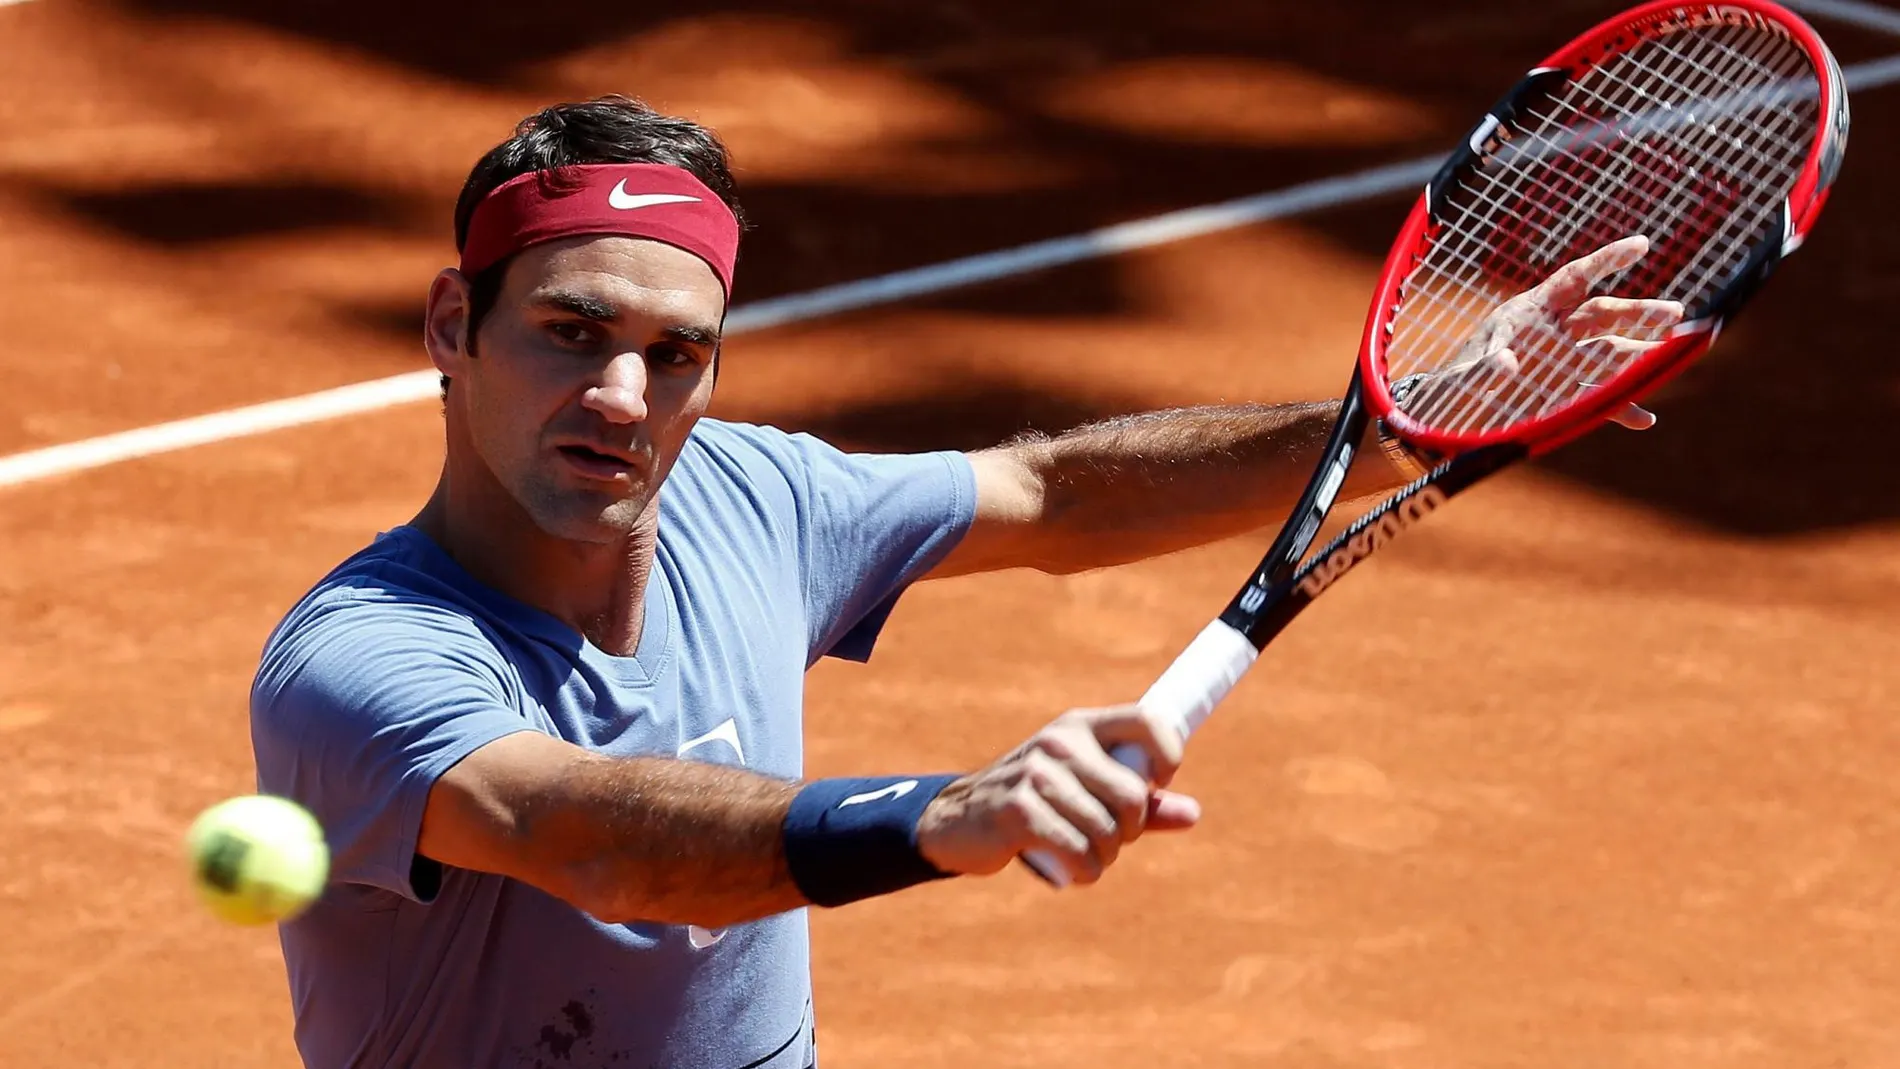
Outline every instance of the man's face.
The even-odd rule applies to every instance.
[[[449,393],[450,420],[460,419],[465,444],[542,531],[560,539],[599,543],[625,536],[648,507],[710,399],[725,295],[711,267],[691,254],[663,243],[617,236],[574,238],[528,247],[509,264],[497,303],[465,347],[436,328],[444,281],[432,293],[430,342],[437,366],[454,380]]]

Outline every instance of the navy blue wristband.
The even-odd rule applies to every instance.
[[[917,826],[928,803],[958,777],[953,775],[825,779],[809,783],[796,794],[782,828],[784,848],[792,880],[807,900],[819,906],[837,906],[948,876],[921,856],[916,845]]]

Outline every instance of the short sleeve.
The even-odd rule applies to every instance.
[[[799,496],[799,521],[812,660],[825,655],[860,661],[868,659],[878,634],[904,589],[941,560],[968,531],[975,514],[975,476],[967,458],[956,451],[909,454],[846,453],[805,433],[787,436],[804,479],[794,481],[794,493]]]
[[[260,791],[290,797],[309,808],[325,829],[332,853],[332,880],[374,886],[421,902],[434,894],[432,880],[416,886],[417,844],[425,803],[437,777],[473,751],[502,736],[535,727],[507,702],[498,652],[468,617],[431,604],[344,600],[297,619],[272,637],[252,691],[251,722]]]

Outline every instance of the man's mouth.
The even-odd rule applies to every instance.
[[[573,469],[585,477],[610,481],[629,479],[633,476],[636,465],[623,457],[608,453],[581,444],[570,444],[557,447],[558,451]]]

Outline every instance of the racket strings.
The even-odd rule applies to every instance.
[[[1701,123],[1686,146],[1694,152],[1717,155],[1710,139],[1725,139],[1731,150],[1752,157],[1753,169],[1758,176],[1777,165],[1776,160],[1724,128],[1725,123],[1749,122],[1755,113],[1742,110],[1752,104],[1766,109],[1768,116],[1785,115],[1781,105],[1791,81],[1783,78],[1764,98],[1751,101],[1749,93],[1733,93],[1705,102],[1705,109],[1724,117],[1724,121]],[[1697,52],[1681,52],[1660,41],[1654,47],[1668,51],[1669,58],[1698,73],[1706,82],[1729,83],[1744,79],[1758,82],[1774,72],[1713,34],[1702,35]],[[1620,76],[1613,67],[1596,68],[1576,85],[1576,100],[1558,98],[1551,103],[1553,114],[1566,110],[1583,119],[1598,120],[1605,111],[1626,111],[1633,97],[1640,97],[1644,87]],[[1681,101],[1663,101],[1661,117],[1642,124],[1660,130],[1683,126],[1685,114],[1692,122],[1696,114],[1692,108],[1670,115]],[[1640,51],[1629,55],[1627,64],[1653,82],[1663,75]],[[1653,161],[1679,168],[1678,162],[1648,142],[1627,141]],[[1677,196],[1665,208],[1679,221],[1682,208],[1694,204],[1694,198]],[[1736,159],[1723,157],[1718,172],[1731,173],[1738,169]],[[1621,183],[1604,183],[1599,193],[1606,200]],[[1796,60],[1805,58],[1790,45],[1787,52]],[[1619,163],[1635,163],[1634,154],[1623,155]]]
[[[1805,54],[1791,44],[1783,44],[1783,70],[1765,67],[1719,41],[1709,42],[1731,55],[1729,66],[1708,70],[1711,78],[1737,80],[1743,77],[1762,84],[1755,90],[1727,94],[1709,102],[1708,108],[1724,118],[1700,124],[1696,136],[1687,142],[1688,152],[1709,155],[1712,164],[1701,175],[1689,175],[1700,187],[1683,184],[1661,206],[1664,226],[1674,229],[1690,223],[1728,222],[1733,241],[1754,233],[1779,202],[1780,196],[1761,197],[1749,205],[1741,204],[1745,193],[1733,183],[1737,175],[1779,192],[1791,185],[1802,159],[1800,109],[1787,106],[1798,101],[1796,74],[1807,67]],[[1699,277],[1687,280],[1680,274],[1667,283],[1676,292],[1695,293],[1710,281]],[[1722,193],[1728,201],[1714,212],[1700,193]],[[1753,142],[1735,134],[1733,126],[1756,127],[1762,136]],[[1647,282],[1658,281],[1666,259],[1649,266]],[[1702,245],[1704,253],[1723,250],[1723,242]],[[1703,255],[1704,266],[1721,263],[1720,255]],[[1774,155],[1763,150],[1764,143],[1779,149]],[[1640,64],[1641,56],[1632,56],[1632,63]]]
[[[1610,147],[1621,149],[1605,167],[1602,113],[1629,107],[1611,96],[1638,96],[1642,88],[1608,65],[1596,69],[1598,86],[1585,79],[1576,87],[1575,100],[1559,97],[1523,129],[1530,136],[1500,155],[1502,168],[1518,178],[1528,210],[1508,211],[1511,206],[1479,189],[1487,224],[1500,217],[1496,230],[1507,235],[1498,245],[1507,266],[1534,265],[1543,271],[1619,236],[1651,229],[1627,210],[1631,203],[1659,205],[1651,214],[1680,236],[1707,238],[1708,222],[1728,218],[1738,194],[1731,182],[1711,187],[1707,171],[1699,174],[1642,140],[1627,137]],[[1536,414],[1527,402],[1561,403],[1574,393],[1575,383],[1614,373],[1615,366],[1565,367],[1561,361],[1542,359],[1533,373],[1519,376],[1501,397],[1495,375],[1475,381],[1486,403],[1468,406],[1455,430],[1468,430],[1482,416],[1508,423]],[[1752,58],[1712,35],[1701,35],[1699,54],[1670,49],[1675,59],[1708,81],[1730,84],[1751,74]],[[1654,269],[1664,259],[1650,259],[1651,279],[1631,272],[1617,289],[1652,293],[1681,288],[1657,286]],[[1498,270],[1499,256],[1492,255],[1487,273],[1520,289],[1534,285],[1537,278],[1520,270]],[[1708,140],[1719,124],[1703,122],[1693,130],[1697,136],[1674,147],[1713,156]],[[1554,159],[1557,181],[1526,170],[1516,159],[1527,154]],[[1527,349],[1575,348],[1553,325]],[[1599,172],[1609,176],[1588,186],[1598,197],[1569,211],[1577,187]],[[1572,127],[1567,139],[1584,150],[1569,153],[1550,131],[1566,122]],[[1663,111],[1664,121],[1644,124],[1654,129],[1683,128],[1684,121]],[[1656,65],[1632,54],[1629,65],[1653,79]],[[1552,229],[1549,220],[1562,218],[1559,211],[1576,220],[1567,233]],[[1627,352],[1599,351],[1595,364],[1609,364]],[[1704,242],[1669,242],[1677,250],[1710,248]],[[1443,405],[1462,391],[1441,392],[1439,397],[1420,399]],[[1526,254],[1528,236],[1541,239],[1533,254]],[[1567,378],[1573,386],[1558,393],[1552,390]],[[1705,225],[1693,226],[1697,214]]]
[[[1817,74],[1800,46],[1770,29],[1742,26],[1686,30],[1647,40],[1600,63],[1519,114],[1500,146],[1452,185],[1433,241],[1405,280],[1388,347],[1389,376],[1457,369],[1459,374],[1436,375],[1408,397],[1403,409],[1422,423],[1448,434],[1488,433],[1574,402],[1581,391],[1611,379],[1642,351],[1639,345],[1584,343],[1555,315],[1534,321],[1509,340],[1516,366],[1486,367],[1467,352],[1475,332],[1502,302],[1536,287],[1561,265],[1622,237],[1643,233],[1651,239],[1650,254],[1597,289],[1611,295],[1680,301],[1694,317],[1726,285],[1760,239],[1796,178],[1819,121]],[[1617,328],[1620,336],[1644,343],[1663,338],[1670,324],[1658,319]]]
[[[1497,394],[1500,383],[1490,380],[1493,376],[1472,384],[1482,387],[1487,404],[1472,407],[1465,413],[1467,422],[1481,414],[1495,416],[1498,409],[1504,408],[1504,420],[1508,422],[1524,416],[1524,399],[1549,395],[1553,370],[1560,371],[1561,367],[1553,369],[1549,360],[1544,360],[1537,365],[1543,373],[1535,378],[1524,377],[1510,384],[1511,392],[1500,398]],[[1704,215],[1710,218],[1724,218],[1718,209],[1710,210],[1709,203],[1711,199],[1706,190],[1679,181],[1671,181],[1667,175],[1659,174],[1654,162],[1640,159],[1636,153],[1628,153],[1614,165],[1623,172],[1650,175],[1646,190],[1643,186],[1632,187],[1636,199],[1656,200],[1655,190],[1672,190],[1674,195],[1663,198],[1668,206],[1678,208],[1685,204],[1700,204],[1705,208]],[[1574,256],[1589,250],[1578,246],[1585,235],[1581,226],[1572,227],[1569,241],[1563,241],[1565,235],[1552,232],[1549,227],[1536,218],[1537,212],[1524,212],[1515,216],[1505,215],[1505,219],[1515,222],[1519,231],[1527,227],[1543,232],[1544,244],[1543,254],[1535,259],[1521,254],[1525,244],[1521,233],[1516,244],[1520,255],[1509,262],[1514,264],[1526,261],[1555,260],[1549,250],[1559,247],[1568,247]],[[1571,199],[1564,183],[1553,183],[1546,181],[1531,191],[1533,206],[1537,203],[1537,196],[1541,191],[1547,208],[1553,206],[1551,202],[1559,205]],[[1586,152],[1572,154],[1573,158],[1556,157],[1560,162],[1559,170],[1586,170],[1600,165],[1597,154]],[[1561,99],[1543,116],[1544,122],[1525,127],[1548,145],[1555,144],[1544,131],[1553,124],[1551,120],[1561,115],[1564,105],[1572,103]],[[1733,76],[1733,58],[1741,54],[1728,48],[1730,62],[1717,69],[1701,63],[1702,68],[1717,77],[1727,78]],[[1594,140],[1601,143],[1603,139],[1600,134],[1592,138],[1590,129],[1586,126],[1580,138],[1573,133],[1572,140]],[[1587,243],[1593,245],[1622,235],[1610,231]],[[1494,213],[1506,205],[1491,196],[1487,209]],[[1540,150],[1546,157],[1551,154],[1549,148],[1534,141],[1528,143],[1533,151]],[[1542,348],[1552,348],[1551,341],[1561,343],[1567,339],[1543,339],[1546,343]],[[1604,190],[1616,188],[1612,183],[1598,183],[1597,188]],[[1683,212],[1678,210],[1674,213],[1680,231]],[[1573,213],[1587,219],[1591,217],[1586,204],[1584,212]],[[1597,101],[1604,100],[1605,94],[1600,91],[1593,94]],[[1520,285],[1531,281],[1519,275],[1517,279]],[[1494,256],[1490,273],[1497,275]],[[1503,272],[1503,277],[1509,280],[1512,276],[1511,272]],[[1463,288],[1467,296],[1472,292],[1469,286]],[[1581,88],[1587,92],[1591,87],[1586,84]],[[1446,399],[1441,397],[1437,400],[1442,404]],[[1508,247],[1512,242],[1501,243]],[[1614,73],[1606,68],[1605,73]],[[1625,190],[1626,196],[1632,191]],[[1461,425],[1460,429],[1470,429]]]
[[[1550,269],[1563,258],[1574,257],[1605,241],[1623,236],[1624,220],[1662,224],[1673,232],[1680,230],[1699,207],[1705,219],[1728,218],[1727,214],[1707,211],[1707,199],[1715,183],[1725,188],[1731,201],[1737,198],[1736,182],[1723,180],[1738,171],[1736,151],[1752,152],[1757,161],[1772,166],[1774,160],[1722,126],[1756,122],[1755,114],[1722,108],[1718,100],[1715,111],[1728,111],[1721,122],[1693,122],[1693,111],[1683,109],[1690,119],[1647,123],[1652,129],[1689,128],[1689,137],[1677,136],[1672,144],[1626,138],[1616,147],[1615,164],[1637,178],[1595,183],[1605,201],[1620,208],[1609,213],[1578,211],[1569,241],[1545,250],[1544,255],[1528,263],[1537,275]],[[1704,34],[1703,53],[1715,48],[1727,53],[1728,64],[1710,68],[1696,53],[1685,54],[1662,43],[1673,57],[1711,80],[1731,80],[1763,72],[1735,65],[1751,63],[1749,57]],[[1624,97],[1645,87],[1620,76],[1613,67],[1600,67],[1576,85],[1574,96],[1620,108],[1628,106],[1607,96],[1593,81],[1600,81]],[[1572,99],[1559,98],[1551,103],[1538,126],[1528,131],[1547,155],[1558,146],[1547,131],[1563,122],[1563,112],[1587,116]],[[1589,177],[1597,160],[1585,154],[1557,154],[1553,169]],[[1631,272],[1622,289],[1658,288],[1657,265],[1664,261],[1652,255],[1646,272]],[[1549,183],[1537,181],[1543,176],[1512,166],[1507,159],[1504,167],[1513,171],[1531,201]],[[1639,53],[1630,56],[1628,63],[1655,81],[1655,68]],[[1756,176],[1784,180],[1772,184],[1784,187],[1796,168],[1790,162],[1783,173]],[[1762,197],[1758,205],[1763,216],[1773,207],[1777,197]],[[1646,218],[1639,218],[1631,208],[1646,202],[1653,207]],[[1671,243],[1678,254],[1697,251],[1684,243]],[[1724,152],[1710,141],[1725,136],[1730,150]],[[1664,100],[1661,110],[1677,109],[1683,101]],[[1493,196],[1491,207],[1509,209],[1505,202]],[[1706,162],[1700,170],[1687,161],[1698,157]],[[1773,128],[1770,133],[1778,135],[1785,131]],[[1781,114],[1785,128],[1788,114]]]
[[[1622,296],[1660,295],[1694,309],[1743,260],[1780,198],[1768,196],[1746,203],[1746,187],[1786,191],[1798,166],[1800,145],[1793,146],[1784,173],[1754,145],[1736,136],[1728,127],[1770,119],[1769,140],[1791,133],[1797,124],[1787,110],[1765,113],[1741,107],[1745,93],[1693,102],[1690,108],[1722,117],[1716,120],[1687,123],[1671,115],[1642,125],[1678,135],[1670,141],[1628,139],[1622,154],[1636,180],[1622,183],[1604,211],[1580,214],[1568,242],[1540,261],[1553,266],[1631,233],[1648,233],[1655,244],[1650,257],[1631,268],[1608,292]],[[1484,405],[1472,405],[1459,415],[1454,433],[1485,430],[1481,417],[1506,425],[1534,417],[1573,399],[1587,384],[1611,378],[1643,350],[1623,347],[1582,348],[1555,324],[1541,324],[1527,370],[1500,388],[1492,383]],[[1670,54],[1702,78],[1701,88],[1761,81],[1776,73],[1709,33],[1697,53]],[[1652,341],[1663,332],[1659,322],[1619,330],[1624,337]],[[1602,78],[1616,91],[1634,89],[1615,67],[1605,67]],[[1657,73],[1641,53],[1634,53],[1629,64],[1646,77]],[[1738,177],[1751,153],[1762,163],[1745,179]],[[1607,94],[1585,81],[1578,89],[1603,101]],[[1631,204],[1654,206],[1642,219],[1628,209]],[[1560,97],[1551,111],[1557,115],[1573,103]],[[1806,57],[1791,49],[1803,65]]]

